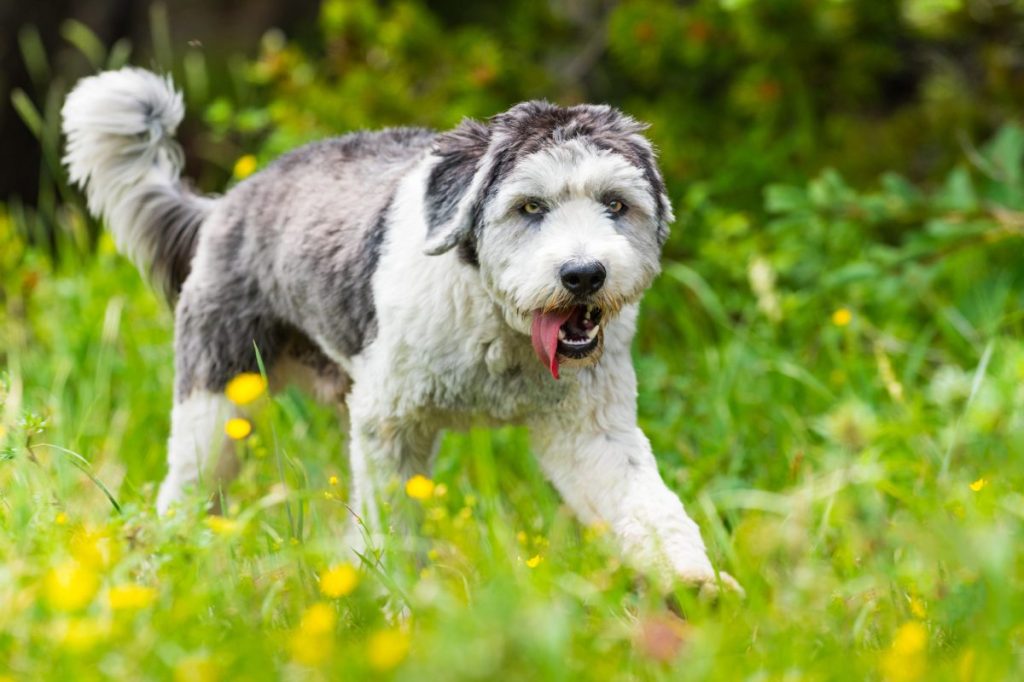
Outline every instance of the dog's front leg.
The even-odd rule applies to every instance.
[[[401,520],[385,513],[399,507],[394,497],[404,494],[404,481],[416,474],[428,474],[436,447],[438,431],[419,424],[404,423],[390,418],[377,418],[353,412],[349,450],[352,484],[349,506],[353,518],[348,531],[347,542],[356,553],[364,555],[369,547],[379,547],[383,534],[388,530],[385,526],[385,517],[391,519],[391,525],[401,524]]]
[[[680,500],[661,479],[648,439],[633,421],[634,409],[631,404],[616,406],[605,403],[574,412],[549,415],[533,426],[533,441],[543,470],[582,522],[605,524],[614,535],[627,562],[660,580],[679,580],[697,587],[703,592],[715,594],[720,583],[742,592],[735,580],[726,573],[716,573],[707,555],[698,526],[686,513]]]

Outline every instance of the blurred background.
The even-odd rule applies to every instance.
[[[9,162],[0,166],[0,302],[14,320],[31,306],[32,289],[43,273],[90,263],[100,241],[100,227],[84,210],[80,194],[68,188],[60,161],[59,110],[65,94],[80,76],[129,63],[171,73],[185,95],[187,115],[179,136],[187,155],[186,175],[204,191],[218,192],[297,144],[355,129],[411,124],[445,129],[467,116],[484,118],[527,98],[546,98],[560,103],[609,102],[648,122],[679,218],[666,249],[666,276],[650,302],[638,346],[653,376],[670,377],[693,369],[675,364],[655,348],[680,333],[697,348],[744,329],[774,345],[805,338],[834,308],[851,308],[898,337],[930,328],[960,362],[975,362],[985,331],[1020,327],[1021,271],[1024,135],[1018,123],[1024,102],[1024,3],[1012,0],[695,0],[691,2],[581,0],[466,2],[453,1],[291,0],[144,2],[92,0],[57,0],[45,3],[3,3],[0,137]],[[658,324],[678,317],[681,331]]]
[[[338,0],[157,2],[58,0],[46,3],[3,3],[0,135],[9,162],[0,166],[0,313],[0,362],[7,348],[49,348],[60,334],[35,318],[68,298],[60,292],[95,290],[93,306],[105,305],[94,272],[107,269],[101,232],[60,168],[59,106],[78,77],[128,63],[170,73],[185,95],[187,114],[179,136],[187,154],[186,176],[202,190],[217,193],[298,144],[355,129],[405,124],[447,129],[466,116],[484,118],[524,99],[609,102],[648,122],[679,218],[666,247],[664,275],[646,301],[636,351],[645,382],[640,406],[667,458],[722,473],[781,486],[793,474],[788,467],[819,427],[778,410],[749,409],[787,397],[809,416],[830,412],[845,400],[863,407],[838,415],[840,424],[885,409],[898,385],[926,382],[945,364],[973,368],[993,334],[1020,334],[1024,267],[1024,132],[1019,125],[1024,99],[1024,2],[1009,0],[695,0],[691,2],[581,0],[465,2]],[[707,387],[728,366],[765,379],[760,385]],[[708,389],[722,392],[722,406],[678,399]],[[134,273],[110,279],[112,290],[139,291]],[[764,443],[788,454],[786,461],[765,465]],[[170,319],[161,317],[154,338],[165,339]],[[147,468],[160,471],[159,440]],[[681,435],[692,422],[703,426],[699,434]],[[710,448],[719,458],[696,457]]]
[[[373,646],[376,629],[389,628],[375,595],[383,584],[414,597],[416,620],[409,662],[396,679],[508,679],[993,680],[1024,676],[1024,247],[1024,0],[551,0],[380,0],[0,1],[0,500],[0,604],[0,682],[6,655],[20,677],[147,679],[200,679],[193,667],[204,660],[230,679],[257,679],[313,660],[349,680],[398,665],[407,650]],[[649,123],[678,217],[663,257],[663,273],[643,300],[635,347],[639,416],[666,480],[701,526],[713,560],[746,585],[748,601],[720,611],[693,610],[683,655],[644,653],[644,613],[662,619],[659,595],[638,597],[635,578],[572,520],[531,457],[523,429],[474,430],[446,436],[434,472],[438,487],[419,534],[433,565],[411,555],[383,582],[364,572],[365,586],[337,605],[341,622],[323,618],[323,571],[340,557],[347,472],[336,414],[291,391],[260,404],[223,524],[202,522],[201,502],[171,525],[153,516],[154,483],[162,478],[173,380],[172,315],[88,214],[61,167],[60,106],[77,78],[126,63],[171,73],[185,97],[186,176],[205,192],[220,192],[300,143],[357,129],[410,124],[445,129],[467,116],[485,118],[523,99],[608,102]],[[80,522],[100,529],[124,551],[101,562],[110,576],[145,583],[151,608],[113,636],[94,581],[76,594],[50,569],[76,550]]]
[[[130,63],[172,73],[186,95],[188,114],[181,138],[187,151],[188,173],[205,190],[222,191],[239,156],[253,152],[261,162],[304,141],[357,128],[407,124],[447,128],[464,116],[486,117],[526,98],[546,98],[565,104],[588,101],[612,103],[651,123],[676,205],[685,210],[712,199],[739,211],[761,212],[763,188],[770,183],[801,181],[830,166],[858,184],[891,170],[926,184],[941,178],[957,160],[1019,114],[1024,97],[1024,5],[1014,0],[696,0],[688,2],[581,0],[374,2],[367,0],[294,0],[135,2],[131,0],[56,0],[42,4],[6,1],[1,9],[0,142],[13,162],[0,167],[0,195],[18,214],[25,210],[34,240],[54,239],[53,233],[66,228],[56,204],[75,200],[62,192],[57,110],[67,89],[79,78],[97,70]],[[691,249],[707,234],[684,219],[674,249]]]

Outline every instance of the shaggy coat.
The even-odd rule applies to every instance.
[[[349,134],[296,149],[218,198],[196,196],[179,178],[183,157],[172,136],[183,115],[182,99],[168,79],[130,67],[82,80],[68,98],[62,113],[70,178],[85,190],[91,212],[104,218],[117,244],[175,305],[176,380],[167,473],[156,502],[161,514],[193,488],[221,484],[238,468],[221,435],[234,407],[223,397],[226,383],[241,372],[258,372],[257,350],[274,388],[293,381],[346,410],[349,419],[354,521],[347,542],[360,551],[382,531],[377,503],[393,478],[428,472],[442,430],[478,423],[528,425],[541,468],[583,522],[607,524],[628,560],[654,576],[685,581],[712,590],[735,581],[711,568],[698,528],[660,477],[648,440],[636,425],[636,377],[629,357],[639,300],[659,271],[658,260],[673,217],[663,182],[642,124],[606,105],[561,106],[527,101],[485,122],[467,121],[445,133],[408,128]]]

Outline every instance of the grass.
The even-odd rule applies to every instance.
[[[0,679],[313,679],[778,680],[1019,680],[1024,640],[1024,495],[1024,343],[1005,326],[971,327],[970,302],[942,299],[942,281],[905,294],[914,305],[937,305],[935,322],[918,326],[876,320],[830,293],[784,308],[782,322],[756,315],[754,300],[738,317],[692,267],[672,261],[646,300],[636,348],[640,413],[668,481],[700,524],[716,564],[743,582],[749,596],[706,605],[682,589],[675,596],[687,618],[680,620],[620,561],[601,528],[584,528],[572,519],[529,456],[525,432],[515,429],[448,434],[425,499],[405,499],[417,521],[410,541],[385,548],[386,560],[349,569],[342,564],[347,482],[344,439],[330,411],[291,391],[256,403],[243,473],[229,491],[225,517],[206,518],[199,500],[160,520],[153,513],[155,486],[162,474],[172,384],[171,315],[109,245],[95,256],[48,270],[32,252],[3,280],[10,285],[0,320],[2,379],[0,419]],[[948,319],[965,326],[964,340],[951,341]]]

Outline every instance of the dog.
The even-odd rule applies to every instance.
[[[223,425],[234,409],[223,390],[240,373],[265,371],[272,388],[296,381],[348,413],[353,513],[369,533],[382,533],[378,500],[393,479],[428,472],[442,431],[478,423],[527,425],[540,467],[581,522],[606,525],[627,562],[653,578],[687,583],[715,594],[723,585],[741,592],[734,578],[713,568],[696,524],[660,477],[649,441],[636,424],[636,378],[630,355],[640,298],[656,276],[673,213],[645,125],[607,105],[558,106],[542,101],[526,101],[484,122],[466,120],[447,133],[407,127],[348,134],[295,149],[218,197],[198,196],[180,177],[184,155],[172,137],[184,114],[183,99],[169,78],[131,67],[83,78],[70,93],[62,109],[68,177],[85,191],[90,213],[104,220],[116,243],[174,306],[176,371],[167,474],[156,499],[160,515],[201,483],[224,485],[238,468],[230,448],[224,448]]]

